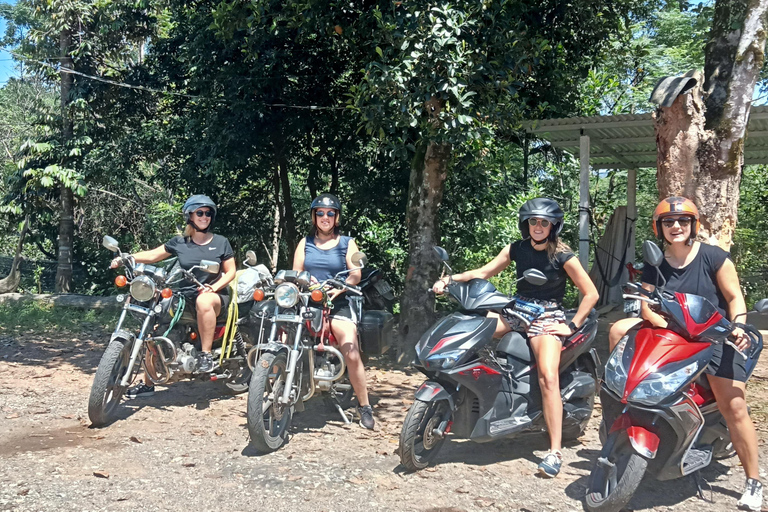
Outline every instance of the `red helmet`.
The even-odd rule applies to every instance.
[[[661,239],[662,235],[661,221],[664,217],[671,216],[689,216],[694,218],[691,226],[691,230],[689,238],[691,240],[695,239],[699,226],[699,211],[695,204],[689,199],[682,197],[675,196],[664,199],[659,203],[654,211],[652,226],[655,235]]]

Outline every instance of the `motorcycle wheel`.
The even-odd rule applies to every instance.
[[[445,412],[449,411],[449,405],[447,401],[443,400],[436,402],[425,402],[417,399],[411,407],[405,419],[400,436],[399,449],[401,464],[409,471],[417,471],[425,468],[433,461],[445,441],[445,437],[436,436],[432,432],[438,425]]]
[[[251,440],[256,449],[263,453],[269,453],[278,449],[287,441],[288,431],[292,418],[294,405],[278,404],[277,398],[282,395],[287,375],[287,357],[284,351],[277,354],[264,353],[255,366],[250,382],[247,409],[247,418],[248,428]]]
[[[625,432],[615,432],[609,436],[607,446],[614,446],[610,451],[604,447],[593,467],[591,472],[586,495],[586,509],[592,512],[619,512],[627,505],[639,486],[647,469],[647,460],[635,452],[630,445]],[[612,436],[622,436],[625,438],[613,443]]]
[[[251,380],[252,374],[251,370],[244,361],[239,369],[238,373],[225,381],[225,385],[231,394],[240,394],[248,391],[249,387],[249,381]]]
[[[113,339],[107,347],[99,363],[94,379],[90,393],[88,405],[88,414],[93,427],[102,427],[114,420],[114,413],[127,387],[118,385],[127,370],[130,358],[131,344],[125,344],[121,339]]]

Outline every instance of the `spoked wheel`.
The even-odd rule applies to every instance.
[[[88,415],[94,427],[101,427],[107,425],[115,419],[114,414],[127,387],[119,385],[128,368],[132,346],[123,342],[123,340],[116,338],[110,342],[101,359],[94,377],[88,404]]]
[[[425,402],[417,399],[411,407],[405,420],[401,433],[399,447],[401,462],[410,472],[426,468],[434,459],[445,441],[445,437],[433,432],[442,421],[451,415],[449,403],[444,399],[437,402]]]
[[[293,405],[278,403],[285,387],[287,372],[287,359],[284,351],[277,354],[264,353],[255,366],[250,382],[247,409],[247,420],[250,437],[253,444],[258,450],[264,453],[272,452],[278,449],[286,442],[293,412]]]
[[[635,452],[629,442],[626,432],[620,431],[609,435],[607,442],[594,465],[591,473],[586,496],[586,509],[593,512],[618,512],[627,505],[639,486],[646,471],[648,461]],[[617,439],[618,435],[624,438]]]

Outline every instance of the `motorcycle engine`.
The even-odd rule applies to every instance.
[[[197,351],[193,345],[189,343],[184,343],[177,355],[177,362],[180,368],[186,373],[191,373],[195,371],[197,367],[197,360],[196,362]]]
[[[334,364],[327,361],[324,361],[321,366],[315,369],[315,377],[330,378],[334,376],[337,370]],[[316,384],[318,390],[323,391],[330,391],[332,382],[325,380],[319,380]]]

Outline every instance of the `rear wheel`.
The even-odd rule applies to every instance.
[[[586,496],[586,509],[592,512],[618,512],[627,505],[638,488],[647,469],[647,460],[635,452],[630,444],[625,431],[619,431],[610,435],[606,444],[594,465],[591,473]],[[609,445],[614,448],[608,450]]]
[[[247,409],[247,422],[251,441],[258,450],[264,453],[272,452],[278,449],[286,442],[294,408],[292,404],[280,404],[279,400],[285,387],[287,372],[287,358],[284,351],[277,354],[264,353],[255,366],[250,382]]]
[[[445,437],[433,432],[445,418],[451,415],[449,403],[445,400],[434,402],[426,402],[417,399],[411,407],[404,422],[401,433],[399,447],[400,457],[402,465],[410,471],[424,469],[433,461],[446,439]]]

